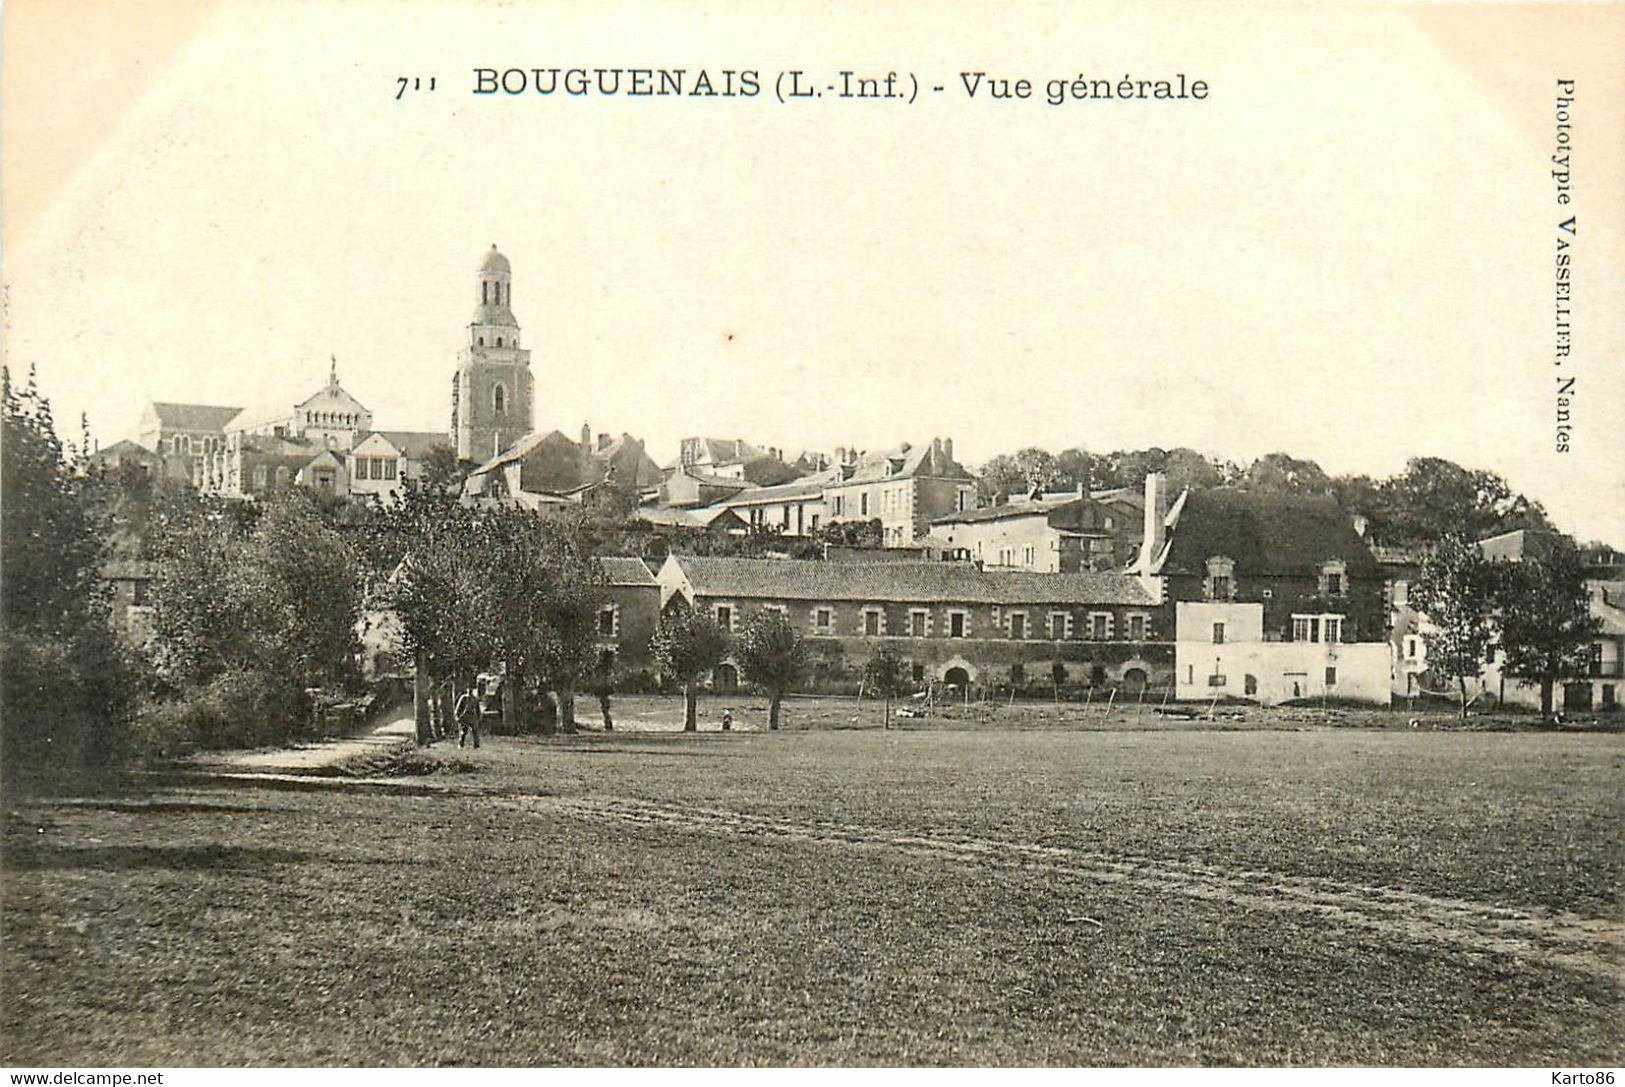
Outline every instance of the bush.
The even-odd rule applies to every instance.
[[[177,734],[204,748],[239,748],[263,746],[284,741],[309,732],[311,705],[303,689],[283,678],[243,670],[221,674],[200,689],[151,709],[160,718],[146,725],[147,734],[160,743],[175,743]]]

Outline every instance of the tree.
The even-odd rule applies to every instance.
[[[775,730],[779,728],[781,706],[783,695],[803,680],[810,665],[809,653],[804,638],[786,615],[771,611],[761,611],[747,624],[738,641],[736,656],[747,679],[767,692],[769,696],[769,729]]]
[[[865,663],[863,674],[864,685],[870,692],[883,698],[885,702],[883,720],[883,727],[889,730],[890,706],[892,699],[908,692],[910,686],[905,676],[903,663],[894,650],[885,645],[878,645]]]
[[[48,400],[39,393],[32,373],[22,389],[12,386],[9,371],[0,366],[0,590],[0,716],[7,774],[47,763],[105,768],[123,754],[136,693],[134,674],[111,629],[107,586],[100,577],[109,523],[105,494],[58,438]]]
[[[1458,681],[1463,719],[1467,713],[1466,679],[1479,676],[1490,643],[1495,573],[1475,543],[1459,533],[1446,536],[1423,558],[1417,584],[1411,588],[1411,602],[1426,616],[1431,626],[1422,632],[1430,667],[1446,678]]]
[[[1331,480],[1320,466],[1312,460],[1301,460],[1284,453],[1277,452],[1258,458],[1247,468],[1242,483],[1248,490],[1324,495],[1332,489]]]
[[[431,446],[424,455],[422,482],[423,486],[443,491],[462,481],[465,474],[454,450],[448,443],[440,442]]]
[[[721,663],[728,651],[728,635],[711,619],[680,605],[663,614],[651,641],[651,654],[660,672],[681,684],[684,692],[684,731],[697,731],[697,684],[701,676]]]
[[[1503,669],[1507,674],[1540,681],[1542,718],[1552,717],[1554,688],[1557,678],[1582,674],[1587,663],[1590,641],[1601,622],[1590,611],[1590,598],[1579,550],[1563,539],[1543,555],[1520,562],[1499,564],[1495,596],[1500,644],[1505,655]]]
[[[1518,527],[1549,528],[1542,506],[1513,491],[1503,478],[1493,472],[1467,469],[1442,458],[1412,458],[1403,473],[1382,482],[1378,487],[1381,504],[1379,518],[1386,543],[1425,545],[1449,533],[1460,533],[1474,540]]]

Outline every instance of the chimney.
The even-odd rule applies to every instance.
[[[580,444],[583,449],[588,452],[592,452],[592,432],[590,426],[584,422],[580,432]]]
[[[1166,541],[1166,519],[1169,506],[1167,477],[1161,472],[1151,472],[1146,475],[1144,496],[1145,506],[1143,533],[1139,565],[1142,576],[1150,575],[1152,565],[1161,552]]]
[[[942,447],[943,453],[947,460],[951,462],[954,460],[953,440],[945,437],[942,441]]]
[[[744,444],[742,439],[735,438],[734,443],[734,456],[737,458],[743,458],[743,448]]]
[[[836,447],[835,452],[835,462],[840,465],[845,465],[846,461],[846,451],[845,447]]]

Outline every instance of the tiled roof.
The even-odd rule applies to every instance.
[[[169,429],[220,431],[234,417],[240,413],[241,408],[211,405],[152,402],[152,407],[162,428]]]
[[[792,500],[821,498],[828,481],[815,478],[808,478],[774,486],[754,487],[747,488],[720,504],[731,508],[756,504]]]
[[[136,457],[155,458],[157,454],[136,442],[130,439],[123,439],[117,442],[102,448],[92,455],[92,459],[98,461],[120,457]]]
[[[1052,511],[1080,500],[1075,494],[1066,498],[1054,499],[1042,499],[1011,502],[995,506],[952,513],[936,518],[932,524],[969,523],[980,523],[1034,516],[1046,515]]]
[[[1156,602],[1137,578],[1120,574],[1050,574],[984,571],[965,565],[938,562],[836,563],[801,560],[751,559],[681,556],[675,559],[698,595],[715,597],[815,600],[847,600],[1015,605],[1115,604],[1153,606]]]
[[[658,583],[643,560],[633,557],[600,557],[598,561],[610,584],[618,586],[656,586]]]
[[[710,528],[720,517],[729,516],[743,524],[731,510],[720,506],[714,506],[690,510],[670,507],[641,507],[633,514],[637,519],[653,525],[702,528]]]
[[[1317,576],[1323,562],[1334,559],[1346,560],[1351,576],[1371,576],[1377,569],[1366,542],[1355,532],[1349,516],[1330,497],[1289,495],[1219,488],[1189,491],[1174,529],[1169,554],[1162,573],[1205,575],[1207,558],[1223,555],[1235,561],[1235,575]]]

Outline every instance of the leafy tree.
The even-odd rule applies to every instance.
[[[684,731],[697,731],[697,684],[701,676],[721,663],[726,655],[729,642],[728,635],[711,619],[679,605],[663,615],[651,640],[651,653],[659,671],[683,685],[685,706]]]
[[[1500,644],[1505,655],[1503,669],[1508,674],[1540,681],[1542,716],[1549,719],[1553,711],[1554,688],[1557,678],[1583,674],[1588,658],[1589,645],[1601,621],[1590,613],[1590,598],[1579,551],[1565,539],[1543,555],[1520,562],[1496,564],[1500,569],[1495,593]]]
[[[762,611],[753,617],[742,632],[737,645],[736,656],[747,679],[769,694],[769,729],[776,730],[779,726],[782,697],[804,679],[810,665],[809,651],[802,635],[788,617],[778,612]]]
[[[1422,632],[1430,669],[1437,670],[1443,678],[1457,680],[1461,701],[1461,715],[1465,719],[1467,712],[1467,679],[1479,676],[1491,639],[1490,619],[1494,604],[1495,572],[1474,542],[1459,533],[1445,536],[1423,559],[1417,583],[1411,588],[1411,604],[1426,615],[1431,627]]]
[[[1320,466],[1312,460],[1301,460],[1284,453],[1277,452],[1258,458],[1248,467],[1242,480],[1242,485],[1250,490],[1283,492],[1299,494],[1326,494],[1332,489],[1331,480]]]
[[[890,718],[890,708],[892,699],[907,693],[911,687],[904,671],[904,664],[892,648],[882,644],[875,648],[865,663],[863,673],[864,686],[872,693],[884,699],[883,727],[889,730]]]
[[[15,388],[6,369],[0,366],[0,712],[7,774],[45,764],[106,767],[123,754],[136,690],[133,672],[110,627],[107,588],[99,574],[106,552],[108,509],[102,491],[58,438],[48,400],[39,393],[32,371],[25,387]]]
[[[1550,528],[1541,505],[1513,492],[1505,480],[1493,472],[1467,469],[1441,458],[1412,458],[1403,473],[1382,482],[1378,488],[1381,501],[1379,518],[1386,543],[1428,544],[1450,533],[1460,533],[1474,540],[1518,527]]]
[[[356,679],[363,580],[348,539],[324,519],[312,497],[295,488],[272,499],[256,517],[239,504],[182,491],[168,499],[154,520],[149,544],[159,569],[154,584],[151,652],[163,689],[175,698],[174,714],[191,721],[195,739],[208,743],[249,743],[286,737],[307,725],[305,689],[317,687],[342,688]]]
[[[426,451],[423,463],[422,486],[443,491],[463,480],[465,473],[452,446],[446,443],[436,443]]]

